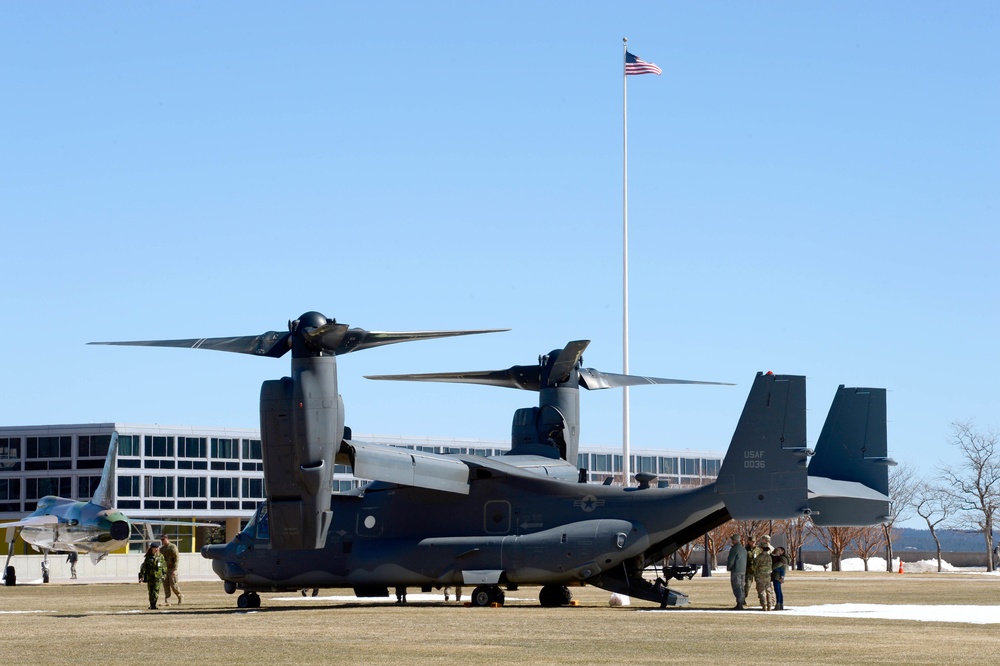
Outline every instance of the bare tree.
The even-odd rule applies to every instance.
[[[987,571],[994,571],[993,550],[993,527],[995,517],[1000,507],[1000,438],[995,430],[981,431],[972,421],[952,423],[952,432],[948,443],[958,448],[961,460],[956,464],[944,466],[941,470],[945,487],[960,503],[961,508],[969,517],[969,522],[984,535],[987,555]]]
[[[925,521],[936,545],[938,572],[942,572],[942,550],[940,540],[936,530],[940,526],[947,526],[949,520],[959,511],[959,506],[952,494],[926,480],[917,484],[912,501],[915,512]]]
[[[742,520],[734,521],[737,530],[743,537],[745,544],[750,537],[757,539],[766,534],[770,534],[773,525],[773,521],[765,520]]]
[[[689,542],[679,547],[675,552],[677,556],[681,559],[683,565],[687,565],[689,560],[693,552],[694,546],[693,542]]]
[[[884,525],[875,525],[855,528],[855,534],[850,544],[850,549],[862,559],[864,566],[864,571],[869,571],[868,561],[878,549],[884,545],[885,539]]]
[[[853,540],[856,534],[857,528],[849,527],[821,527],[810,522],[809,533],[831,553],[831,571],[841,571],[841,562],[845,551]]]
[[[910,518],[913,505],[912,499],[917,485],[914,469],[909,465],[904,463],[889,468],[888,482],[889,496],[891,500],[891,506],[888,520],[881,526],[885,548],[886,570],[892,573],[893,547],[894,539],[898,534],[898,530],[894,529],[896,522],[903,522]]]
[[[707,533],[707,538],[709,561],[713,569],[717,566],[719,555],[729,541],[730,536],[737,530],[734,521],[730,521],[716,528]]]
[[[775,521],[774,525],[779,533],[784,535],[786,543],[786,551],[791,560],[794,565],[801,561],[801,548],[805,543],[811,522],[807,516],[800,516],[796,518],[778,521]]]

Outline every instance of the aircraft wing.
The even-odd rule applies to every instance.
[[[30,516],[18,521],[0,523],[0,528],[8,528],[6,529],[21,527],[42,526],[56,524],[60,522],[56,516],[50,515],[42,515],[40,516]]]
[[[187,521],[170,521],[156,520],[134,519],[129,519],[129,522],[133,525],[141,526],[142,525],[166,526],[205,527],[220,527],[218,523]]]
[[[350,464],[356,477],[465,495],[469,494],[469,466],[459,458],[376,444],[366,444],[344,440],[337,462],[343,464]]]

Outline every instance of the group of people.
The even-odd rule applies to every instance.
[[[157,610],[158,602],[161,587],[165,589],[164,605],[169,606],[172,591],[179,605],[184,600],[177,585],[177,572],[179,557],[177,548],[166,535],[162,535],[159,543],[155,542],[150,543],[145,555],[139,574],[139,582],[147,585],[149,601],[149,610]]]
[[[736,599],[735,610],[742,610],[750,605],[748,600],[752,586],[755,586],[761,607],[763,611],[784,610],[782,585],[787,567],[790,563],[783,547],[771,548],[769,535],[760,536],[759,542],[751,535],[748,539],[745,547],[742,542],[742,535],[736,533],[731,536],[731,546],[727,561],[727,568],[730,573],[733,593]]]

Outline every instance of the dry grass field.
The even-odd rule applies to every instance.
[[[1000,626],[862,618],[804,617],[782,612],[722,612],[733,604],[727,575],[673,583],[691,596],[691,608],[660,611],[657,606],[633,600],[631,607],[610,608],[608,592],[589,587],[573,589],[579,606],[545,610],[537,605],[537,588],[526,587],[507,594],[507,606],[496,609],[466,608],[435,593],[433,600],[422,600],[412,589],[410,604],[324,599],[325,594],[341,596],[344,591],[322,591],[316,600],[285,594],[263,594],[261,609],[239,610],[218,582],[184,582],[185,604],[158,611],[146,611],[145,586],[138,584],[58,584],[0,587],[0,638],[6,659],[19,663],[69,664],[146,663],[255,664],[553,664],[763,663],[776,664],[970,664],[995,659],[1000,648]],[[785,581],[786,607],[839,603],[996,605],[1000,600],[1000,578],[969,574],[795,573]]]

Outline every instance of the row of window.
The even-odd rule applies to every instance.
[[[637,473],[642,472],[661,475],[672,475],[717,477],[721,464],[720,459],[706,458],[687,458],[664,456],[650,456],[636,455],[630,457],[632,472]],[[613,473],[622,471],[623,456],[618,454],[581,453],[578,456],[578,467],[593,472]]]
[[[211,457],[213,469],[239,469],[227,467],[241,463],[225,461],[262,461],[261,441],[256,439],[126,435],[119,435],[119,457],[171,458],[204,459]],[[0,471],[36,471],[73,469],[72,436],[47,436],[43,437],[28,437],[23,439],[24,464],[21,463],[22,437],[0,438]],[[106,458],[112,435],[78,435],[76,469],[101,469]],[[206,469],[208,462],[203,460],[186,461],[177,460],[177,468]],[[173,461],[167,460],[168,466],[156,460],[149,460],[145,466],[151,468],[173,468]],[[243,470],[260,471],[263,463],[255,462],[244,462]],[[125,461],[120,465],[124,467],[138,467],[137,461]]]

